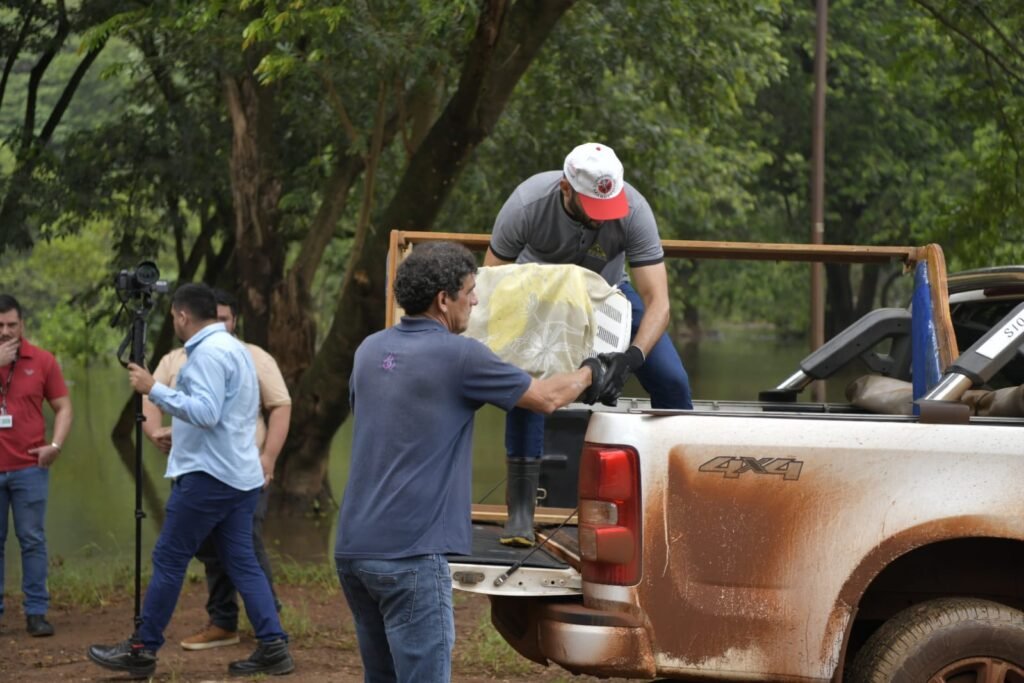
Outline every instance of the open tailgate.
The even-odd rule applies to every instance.
[[[537,545],[533,548],[519,548],[502,545],[499,540],[504,520],[505,506],[476,505],[473,516],[473,547],[470,555],[453,555],[448,557],[454,589],[483,594],[529,597],[579,595],[581,591],[581,576],[579,572],[579,551],[577,529],[572,511],[552,508],[538,508],[535,517],[537,528]]]

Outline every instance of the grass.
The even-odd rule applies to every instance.
[[[53,604],[68,607],[101,607],[109,604],[116,598],[134,590],[134,564],[130,565],[126,563],[95,563],[72,566],[59,561],[52,564],[48,577],[48,586]],[[146,585],[152,575],[150,569],[144,565],[141,578],[142,586]]]
[[[319,631],[309,613],[305,600],[301,600],[298,605],[292,604],[282,606],[281,621],[283,630],[293,639],[310,639],[318,635]]]
[[[316,588],[326,597],[332,597],[340,592],[340,585],[332,562],[302,563],[288,558],[274,557],[271,562],[275,582],[285,585]]]
[[[474,631],[467,637],[459,657],[459,663],[464,669],[476,671],[495,677],[524,675],[536,671],[537,665],[524,658],[512,649],[497,632],[491,623],[489,613],[485,613],[481,617]]]
[[[48,581],[52,603],[68,608],[100,608],[132,594],[134,589],[134,561],[119,559],[70,563],[58,557],[52,560]],[[459,644],[458,665],[465,670],[473,670],[497,677],[522,675],[537,671],[537,666],[514,651],[496,631],[490,621],[489,612],[485,612],[469,635]],[[330,563],[305,564],[285,558],[276,558],[272,563],[276,585],[314,588],[317,601],[339,600],[340,589],[335,571]],[[312,617],[310,607],[304,599],[284,605],[281,615],[282,626],[291,638],[308,642],[325,637]],[[186,582],[197,583],[204,581],[203,566],[197,561],[192,561],[186,575]],[[143,593],[151,577],[151,566],[147,559],[143,562],[141,580]],[[456,607],[469,598],[456,590],[452,596]],[[240,627],[244,630],[253,631],[242,611]],[[354,648],[354,635],[349,633],[343,641],[351,640]],[[331,634],[335,640],[339,634]]]
[[[58,556],[51,559],[48,577],[48,586],[53,604],[70,608],[93,608],[108,605],[115,599],[134,593],[135,560],[113,559],[70,562]],[[287,559],[278,559],[272,562],[275,584],[315,588],[326,599],[336,598],[340,590],[337,578],[332,566],[326,563],[306,564]],[[205,580],[203,565],[194,559],[186,572],[185,583],[199,583]],[[141,567],[141,585],[143,592],[151,578],[152,570],[149,558],[144,558]],[[297,626],[301,627],[301,617],[296,614]]]

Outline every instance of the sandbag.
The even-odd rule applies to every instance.
[[[875,413],[910,415],[913,411],[911,383],[878,375],[865,375],[850,383],[846,389],[846,395],[851,404]],[[1024,385],[995,390],[975,389],[966,391],[959,401],[969,406],[973,415],[985,417],[1024,417]]]
[[[504,360],[522,368],[535,377],[540,378],[576,369],[585,358],[598,353],[625,350],[629,345],[631,308],[625,296],[618,288],[609,286],[600,275],[579,266],[528,263],[479,268],[476,278],[478,304],[473,310],[465,335],[480,340]]]
[[[999,417],[1024,417],[1024,384],[992,391],[978,392],[983,394],[977,401],[976,414],[980,416]]]
[[[854,405],[874,413],[908,415],[913,414],[913,388],[912,383],[879,375],[865,375],[856,379],[847,386],[845,391],[848,401]]]

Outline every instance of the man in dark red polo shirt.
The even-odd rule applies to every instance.
[[[0,293],[0,616],[3,612],[3,586],[4,552],[8,528],[8,509],[13,513],[15,532],[21,546],[24,604],[28,632],[33,636],[49,636],[55,632],[46,619],[49,597],[47,590],[47,555],[45,533],[45,513],[48,494],[48,469],[54,463],[69,432],[72,420],[72,406],[60,368],[52,354],[31,344],[23,338],[22,308],[13,296]],[[47,441],[42,405],[44,398],[54,411],[52,440]]]

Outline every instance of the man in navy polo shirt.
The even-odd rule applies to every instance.
[[[447,554],[471,552],[471,446],[475,412],[487,402],[508,410],[515,406],[548,414],[580,397],[591,404],[596,400],[587,387],[601,385],[602,365],[589,358],[579,370],[540,380],[501,360],[481,342],[461,336],[477,301],[474,291],[476,263],[470,251],[457,244],[437,242],[418,245],[399,267],[394,284],[395,297],[406,314],[398,325],[367,337],[356,351],[350,385],[350,402],[355,420],[350,474],[339,512],[335,552],[339,580],[353,614],[366,681],[449,682],[455,632]]]

